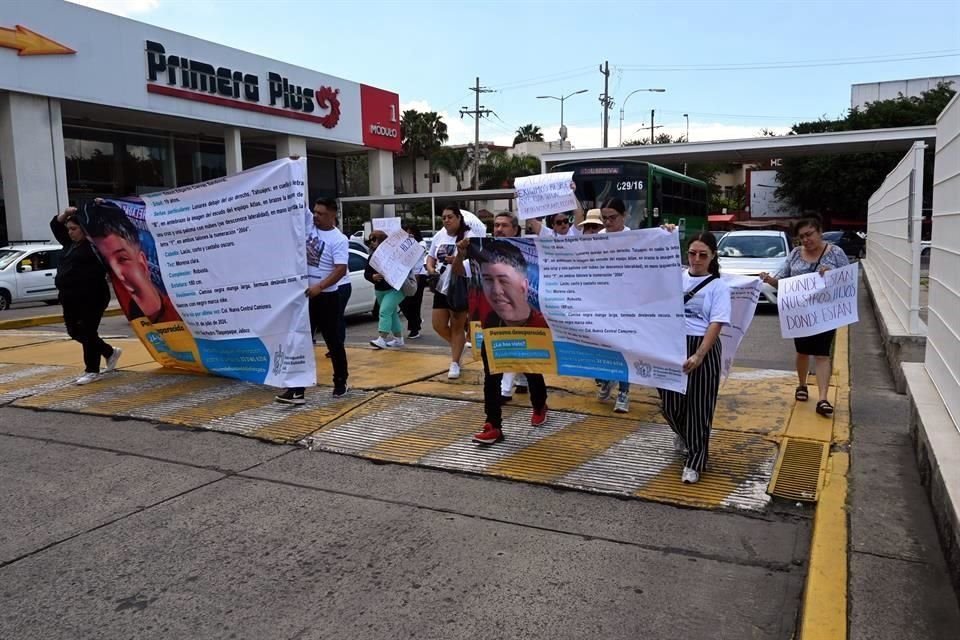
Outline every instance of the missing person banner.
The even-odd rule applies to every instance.
[[[134,330],[156,361],[163,365],[225,376],[278,387],[311,386],[316,383],[316,369],[306,296],[306,209],[304,187],[305,160],[282,159],[232,176],[143,196],[143,201],[109,200],[102,206],[89,206],[85,228],[109,269],[119,303]]]
[[[827,270],[822,276],[816,272],[778,280],[778,304],[781,333],[784,338],[795,338],[811,336],[854,323],[858,321],[858,264],[852,264],[839,268]]]
[[[738,348],[749,328],[756,311],[762,285],[761,281],[756,276],[742,276],[721,274],[722,279],[729,286],[731,294],[731,316],[730,323],[722,327],[720,337],[722,349],[722,367],[721,372],[723,379],[729,377]]]
[[[552,374],[622,381],[685,392],[687,379],[681,368],[687,356],[678,234],[654,229],[568,238],[472,239],[470,259],[474,262],[470,309],[473,326],[482,326],[482,346],[492,370]]]
[[[579,206],[572,186],[573,172],[560,172],[516,178],[514,184],[516,193],[518,210],[518,219],[523,220],[572,211]]]
[[[400,291],[409,273],[423,261],[425,252],[422,246],[411,236],[404,231],[398,230],[390,234],[376,249],[370,259],[370,266],[381,274],[390,286]]]

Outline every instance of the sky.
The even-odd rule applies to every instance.
[[[459,115],[461,107],[474,108],[474,79],[492,91],[481,96],[481,104],[495,113],[481,120],[480,140],[510,145],[517,128],[530,122],[541,127],[547,140],[559,139],[560,101],[536,97],[587,91],[564,101],[564,119],[572,145],[580,149],[601,147],[603,76],[598,68],[607,60],[610,66],[609,92],[614,101],[609,120],[609,144],[616,147],[620,139],[620,112],[626,102],[622,127],[623,140],[649,135],[650,110],[655,109],[655,133],[686,134],[687,114],[691,141],[753,137],[765,128],[783,134],[795,122],[842,117],[850,106],[850,86],[855,83],[960,74],[960,3],[951,0],[703,1],[472,1],[153,0],[71,0],[95,8],[346,79],[398,92],[402,108],[437,111],[444,117],[452,144],[471,142],[474,136],[473,118]]]

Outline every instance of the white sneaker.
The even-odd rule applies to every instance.
[[[680,436],[675,434],[674,437],[673,445],[675,453],[681,456],[685,456],[687,452],[687,448],[684,441]]]
[[[465,348],[472,348],[472,345],[470,341],[466,341],[464,345]]]
[[[382,336],[381,336],[374,340],[370,340],[369,343],[374,349],[383,349],[388,348],[389,344],[386,342]]]
[[[688,467],[684,467],[681,478],[683,483],[687,484],[691,484],[699,482],[700,477],[698,472]]]
[[[461,372],[459,363],[451,362],[448,373],[448,379],[459,379]]]
[[[614,408],[614,412],[619,413],[629,413],[629,397],[627,392],[619,392]]]
[[[405,346],[404,338],[400,337],[395,337],[395,338],[387,342],[386,345],[389,348],[401,348]]]
[[[114,347],[112,355],[106,360],[106,365],[105,372],[109,372],[113,371],[116,367],[118,361],[122,355],[122,350],[118,347]]]
[[[92,373],[88,372],[83,375],[76,380],[75,384],[80,385],[85,385],[93,382],[100,377],[100,373]]]

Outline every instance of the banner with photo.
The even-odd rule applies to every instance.
[[[474,340],[479,340],[492,371],[541,373],[622,381],[686,392],[686,376],[681,369],[686,357],[685,326],[678,233],[657,229],[561,238],[488,238],[471,240],[470,258],[473,263],[470,311]]]
[[[316,367],[308,315],[306,246],[305,160],[282,159],[232,176],[142,196],[142,200],[107,200],[105,206],[88,206],[84,227],[108,268],[118,300],[133,329],[156,361],[165,366],[219,375],[279,387],[312,386],[316,383]]]

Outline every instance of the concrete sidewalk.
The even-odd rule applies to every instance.
[[[350,348],[351,392],[335,400],[326,386],[308,390],[305,407],[290,407],[273,403],[274,389],[226,379],[165,370],[155,364],[137,340],[114,341],[125,350],[121,370],[85,387],[71,385],[80,368],[64,364],[78,361],[78,346],[62,337],[36,332],[0,333],[0,402],[26,408],[135,418],[235,434],[384,461],[460,471],[703,508],[730,508],[763,513],[772,501],[766,490],[778,451],[777,443],[787,430],[795,408],[783,399],[792,397],[793,379],[789,372],[749,368],[736,370],[721,391],[711,448],[711,468],[697,485],[680,484],[681,460],[672,452],[672,434],[660,415],[655,390],[634,388],[630,414],[614,414],[610,403],[597,402],[591,381],[548,377],[550,416],[546,426],[533,429],[525,396],[518,396],[504,408],[506,442],[489,448],[477,447],[469,439],[484,424],[480,362],[465,364],[461,380],[446,379],[447,357],[427,350],[381,351]],[[330,380],[329,362],[318,349],[318,380]],[[833,427],[815,417],[809,420],[829,441]]]

